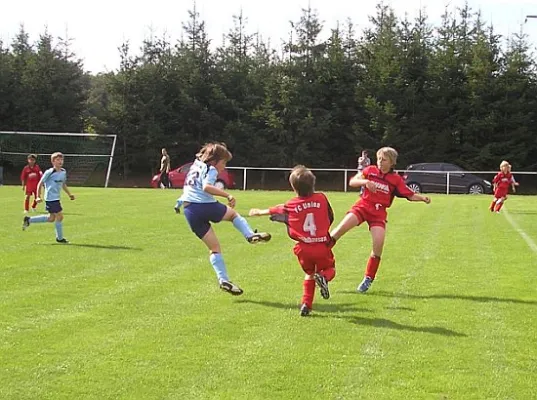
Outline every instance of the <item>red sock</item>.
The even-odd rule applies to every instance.
[[[303,291],[302,304],[306,304],[306,306],[310,309],[312,309],[312,305],[314,297],[315,291],[315,281],[313,280],[309,280],[305,279],[303,282]]]
[[[35,197],[34,200],[32,204],[32,208],[35,209],[37,207],[37,203]]]
[[[373,279],[375,278],[381,259],[380,257],[376,256],[370,256],[366,267],[365,276],[367,276]]]
[[[334,278],[336,274],[336,272],[335,268],[329,268],[324,270],[323,270],[319,273],[328,281],[332,281]]]
[[[495,211],[500,211],[503,206],[504,202],[504,201],[501,202],[496,205]]]
[[[24,210],[27,211],[29,210],[29,197],[26,197],[24,203]]]
[[[489,211],[493,211],[496,205],[496,199],[494,199],[491,204],[489,208],[491,210]]]

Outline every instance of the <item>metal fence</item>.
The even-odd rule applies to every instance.
[[[396,172],[403,176],[406,182],[413,190],[425,193],[465,194],[492,194],[492,180],[499,171],[456,171],[452,172],[442,171],[407,170],[396,170]],[[244,190],[289,190],[288,178],[291,168],[234,167],[233,167],[226,167],[234,173],[236,188]],[[354,169],[323,169],[311,168],[317,177],[316,189],[323,191],[345,191],[353,190],[348,184],[351,178],[358,172]],[[517,194],[537,194],[537,172],[525,172],[512,171],[513,175],[518,183]]]

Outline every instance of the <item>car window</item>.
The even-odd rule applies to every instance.
[[[426,164],[422,164],[420,167],[421,170],[430,171],[441,171],[442,169],[442,164],[440,163],[428,163]]]
[[[187,174],[192,164],[185,164],[187,165],[182,166],[179,171],[179,172]]]
[[[446,171],[459,171],[457,172],[463,171],[463,169],[455,165],[451,164],[444,164],[443,166],[443,170]]]

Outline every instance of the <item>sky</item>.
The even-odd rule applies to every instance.
[[[0,39],[8,43],[12,41],[22,23],[34,42],[45,29],[54,37],[68,37],[73,39],[72,51],[83,60],[85,69],[93,73],[117,70],[119,66],[119,56],[118,47],[128,39],[133,49],[138,49],[144,38],[149,36],[152,30],[157,36],[165,34],[173,41],[180,39],[183,22],[188,20],[188,10],[194,6],[191,0],[153,0],[144,2],[119,0],[95,0],[91,2],[81,2],[69,0],[38,0],[6,1],[0,6]],[[218,46],[222,41],[222,35],[228,32],[233,24],[232,16],[242,11],[247,20],[247,27],[252,32],[260,32],[265,40],[270,38],[273,47],[278,47],[282,39],[287,37],[290,30],[290,21],[298,21],[302,8],[307,8],[308,0],[272,0],[265,2],[253,0],[197,0],[197,9],[206,25],[210,39]],[[526,15],[537,14],[537,0],[467,0],[473,10],[481,10],[484,20],[494,25],[496,32],[504,36],[519,31]],[[368,16],[374,15],[376,0],[309,0],[311,7],[317,10],[324,25],[323,38],[327,37],[338,21],[344,22],[348,17],[352,20],[358,33],[368,26]],[[445,8],[454,10],[463,4],[465,0],[385,0],[385,4],[391,5],[397,16],[402,17],[407,13],[410,18],[414,17],[422,6],[427,13],[431,24],[438,25]],[[537,19],[530,19],[523,27],[533,48],[537,48]]]

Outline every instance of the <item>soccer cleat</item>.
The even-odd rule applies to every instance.
[[[30,225],[30,217],[26,216],[23,219],[23,223],[22,227],[23,231],[27,229]]]
[[[255,230],[253,235],[248,238],[248,242],[254,244],[260,242],[267,242],[271,240],[271,235],[268,233],[263,232],[259,233]]]
[[[314,279],[316,283],[320,290],[321,295],[324,299],[328,299],[330,298],[330,294],[328,286],[328,282],[325,277],[317,273],[314,274]]]
[[[367,276],[365,276],[363,280],[360,284],[357,289],[357,291],[363,293],[367,292],[371,285],[373,281],[373,279]]]
[[[180,208],[178,207],[174,207],[174,210],[176,214],[180,214]]]
[[[24,210],[23,214],[24,212],[24,214],[28,214],[29,211],[28,210]]]
[[[243,294],[243,290],[241,288],[229,281],[222,280],[219,285],[220,289],[227,292],[231,294],[231,295],[238,296]]]
[[[33,208],[30,210],[34,213],[38,212],[37,211],[37,208]]]
[[[67,244],[70,242],[66,239],[65,238],[61,239],[56,238],[56,242],[58,243]]]
[[[311,311],[311,310],[306,304],[302,304],[302,305],[300,309],[300,316],[304,317],[309,315]]]

